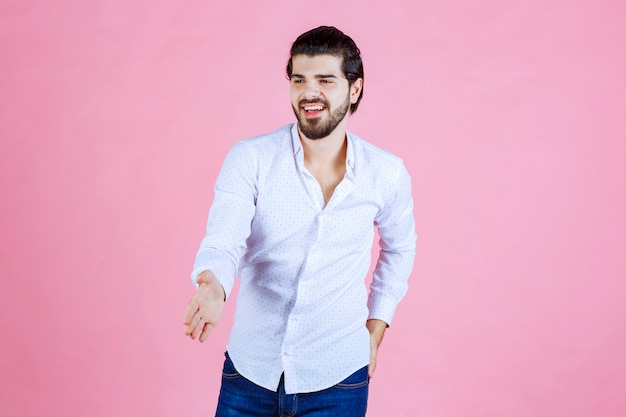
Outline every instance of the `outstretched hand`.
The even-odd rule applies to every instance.
[[[196,280],[199,285],[197,291],[186,306],[183,321],[184,327],[184,333],[195,340],[198,336],[200,342],[204,342],[207,338],[222,316],[225,300],[225,292],[219,281],[211,271],[207,270],[199,274]]]

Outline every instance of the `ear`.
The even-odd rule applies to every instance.
[[[363,85],[363,80],[362,78],[358,78],[350,87],[350,100],[351,104],[353,104],[357,102],[361,94]]]

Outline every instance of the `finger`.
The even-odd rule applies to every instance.
[[[368,375],[371,379],[373,377],[377,362],[377,350],[372,348],[370,354],[370,360],[368,368]]]
[[[198,309],[199,305],[199,303],[196,296],[193,296],[187,305],[185,309],[185,311],[183,319],[183,324],[187,324],[186,325],[190,324],[192,320],[194,315]]]
[[[206,322],[206,312],[203,312],[200,308],[194,315],[194,316],[191,322],[191,327],[194,328],[197,326],[202,322]]]
[[[373,378],[375,369],[376,369],[376,360],[372,360],[374,361],[371,361],[368,367],[368,376],[371,378]]]
[[[204,327],[199,339],[200,342],[204,342],[208,337],[212,331],[212,329],[216,326],[207,322],[204,326]]]
[[[368,374],[369,378],[373,378],[374,373],[376,366],[376,361],[374,360],[375,361],[371,361],[368,367]]]
[[[202,319],[202,317],[200,311],[196,311],[193,316],[190,322],[190,323],[185,326],[185,334],[187,335],[191,335],[193,331],[198,325]]]
[[[195,340],[201,333],[206,323],[207,322],[203,319],[202,319],[194,326],[192,331],[190,335],[192,337],[191,338]]]

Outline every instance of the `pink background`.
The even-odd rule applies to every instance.
[[[320,24],[334,24],[353,37],[363,52],[366,74],[364,99],[349,129],[402,156],[413,178],[419,236],[418,257],[410,289],[383,344],[379,367],[371,386],[370,416],[482,417],[486,416],[611,417],[626,415],[626,10],[623,0],[515,1],[508,0],[361,2],[237,2],[71,0],[51,2],[4,0],[0,5],[0,280],[0,414],[4,416],[208,416],[214,413],[223,355],[235,303],[230,302],[223,322],[205,345],[185,339],[181,322],[184,305],[194,291],[188,276],[203,231],[214,181],[225,152],[238,139],[272,130],[293,120],[284,72],[289,47],[298,34]]]

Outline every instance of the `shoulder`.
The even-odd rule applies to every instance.
[[[275,166],[277,162],[286,160],[289,155],[293,155],[293,146],[291,140],[291,131],[292,125],[286,125],[272,132],[244,139],[237,142],[230,149],[225,159],[225,165],[233,167],[236,170],[241,170],[257,176],[264,172],[269,171]]]
[[[238,141],[233,147],[231,151],[238,153],[242,152],[249,154],[261,154],[268,153],[275,154],[277,150],[283,150],[291,147],[291,134],[292,124],[288,124],[274,131]]]
[[[378,173],[387,173],[393,176],[398,175],[399,171],[404,169],[402,158],[363,139],[355,134],[349,133],[350,140],[354,148],[354,161],[357,169],[361,168],[365,168],[376,171]]]

